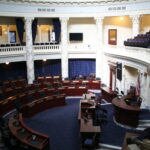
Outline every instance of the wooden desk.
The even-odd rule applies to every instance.
[[[98,144],[99,134],[101,131],[101,130],[100,126],[94,126],[93,123],[93,112],[95,109],[95,100],[80,100],[80,101],[79,111],[78,118],[80,122],[80,128],[81,142],[83,147],[84,145],[84,141],[89,138],[91,138],[93,144],[95,144],[92,146],[96,147]],[[84,117],[86,116],[87,118],[85,119]],[[88,113],[87,111],[88,109]]]
[[[109,87],[103,87],[102,89],[101,87],[102,93],[102,98],[108,101],[108,102],[112,102],[113,101],[111,100],[117,96],[117,92],[116,91],[112,91]]]
[[[65,96],[62,94],[58,94],[60,95],[47,96],[43,98],[38,99],[25,105],[21,108],[21,112],[22,112],[24,117],[28,117],[27,118],[32,116],[47,109],[51,108],[65,105]]]
[[[80,100],[80,104],[79,109],[78,119],[80,120],[80,133],[98,133],[102,130],[100,130],[100,126],[94,126],[93,123],[92,113],[93,115],[92,111],[96,110],[95,109],[95,100]],[[89,115],[91,115],[90,119],[86,119],[88,120],[86,122],[83,116],[85,115],[85,111],[88,110]]]
[[[26,125],[23,120],[22,115],[23,114],[19,114],[19,116],[12,116],[9,120],[9,128],[10,132],[12,135],[13,136],[22,143],[22,145],[28,146],[29,150],[31,148],[35,150],[49,150],[49,138],[48,136],[41,133],[37,132],[33,130],[27,126]]]
[[[88,121],[84,122],[86,121],[82,118],[80,121],[80,133],[100,133],[100,130],[101,132],[100,126],[93,126],[93,119],[88,119]]]
[[[140,111],[140,107],[138,106],[133,106],[126,104],[127,103],[123,100],[129,97],[127,96],[125,96],[120,99],[116,98],[115,97],[112,101],[113,106],[114,104],[115,112],[115,118],[117,122],[123,124],[123,125],[127,125],[133,127],[137,127],[138,123],[139,115]]]

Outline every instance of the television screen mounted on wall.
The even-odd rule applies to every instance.
[[[69,36],[69,40],[72,41],[83,41],[83,33],[70,33]]]

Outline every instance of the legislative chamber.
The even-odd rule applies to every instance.
[[[150,0],[48,0],[0,0],[0,149],[5,150],[86,150],[100,149],[127,150],[132,148],[128,146],[128,138],[139,134],[150,126],[150,39]]]

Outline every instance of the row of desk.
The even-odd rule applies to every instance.
[[[11,87],[10,86],[6,88],[2,89],[0,89],[0,94],[1,98],[0,100],[4,100],[3,99],[8,97],[10,96],[14,96],[18,94],[19,94],[33,90],[47,88],[65,88],[69,87],[69,88],[73,87],[76,88],[80,88],[84,87],[88,89],[100,89],[100,81],[84,80],[86,81],[82,80],[83,81],[77,80],[68,80],[66,81],[56,81],[51,83],[49,82],[41,82],[33,84],[24,85]]]
[[[59,88],[44,88],[40,90],[34,90],[27,92],[21,93],[16,96],[11,96],[2,101],[0,101],[0,116],[2,116],[8,112],[16,108],[15,103],[16,101],[22,105],[26,104],[37,99],[39,99],[43,97],[55,95],[64,94],[66,96],[82,96],[82,94],[87,92],[88,89],[84,87],[77,87],[79,88],[73,87],[63,87]]]
[[[87,93],[88,89],[100,89],[100,81],[85,81],[90,85],[83,86],[79,86],[77,83],[80,81],[76,81],[76,80],[74,81],[63,81],[63,85],[59,87],[56,87],[55,84],[58,84],[58,82],[54,82],[54,87],[53,86],[53,85],[49,87],[49,83],[40,83],[32,84],[20,87],[15,87],[14,89],[10,88],[6,89],[6,91],[2,93],[0,93],[2,95],[7,95],[5,99],[0,100],[0,108],[2,111],[0,112],[0,116],[1,116],[15,108],[15,104],[14,103],[16,100],[23,104],[29,103],[28,102],[28,97],[32,97],[35,99],[40,98],[40,93],[44,93],[47,97],[48,96],[54,95],[54,92],[58,90],[60,94],[64,93],[67,96],[80,96],[84,93]],[[77,86],[70,86],[70,82],[73,82],[77,84],[75,85]]]
[[[27,85],[22,87],[18,87],[14,88],[19,90],[18,94],[14,96],[10,96],[6,99],[2,101],[0,101],[0,108],[1,110],[0,115],[2,116],[6,113],[15,108],[15,103],[13,103],[17,100],[19,100],[23,105],[20,110],[21,112],[18,117],[14,116],[9,119],[9,128],[11,132],[12,135],[23,144],[33,149],[48,150],[49,148],[49,137],[47,136],[32,130],[23,122],[23,118],[21,117],[30,117],[40,112],[53,107],[56,107],[65,105],[65,96],[82,96],[84,92],[86,94],[88,89],[87,86],[79,86],[80,81],[73,81],[75,84],[75,86],[69,86],[71,81],[63,82],[63,86],[59,87],[55,85],[60,83],[56,82],[52,84],[54,84],[52,88],[48,87],[47,84],[43,83],[39,83],[32,85]],[[100,81],[91,82],[87,81],[85,82],[90,84],[88,85],[91,85],[91,88],[100,89]],[[90,119],[88,124],[85,125],[87,126],[85,129],[82,125],[81,127],[81,133],[82,131],[82,127],[87,131],[91,130],[90,131],[93,135],[92,127],[92,119],[91,121]],[[29,101],[28,96],[32,97],[33,95],[34,99],[33,101]],[[43,97],[38,96],[43,92],[47,95]],[[27,87],[29,91],[25,92],[24,92],[23,88]],[[35,89],[33,88],[37,86],[41,88]],[[84,124],[82,118],[81,119],[81,123]],[[57,92],[56,91],[60,93],[54,93],[52,92]],[[100,131],[100,129],[97,130]]]
[[[32,102],[28,103],[22,107],[21,106],[21,110],[19,110],[23,113],[23,117],[28,118],[28,117],[32,117],[34,115],[47,109],[60,106],[64,106],[66,104],[65,101],[65,95],[63,94],[58,94],[60,95],[47,96],[36,100]]]
[[[26,125],[23,120],[22,115],[20,112],[19,115],[15,115],[10,118],[9,121],[9,129],[13,137],[17,140],[16,143],[16,145],[17,143],[19,148],[19,146],[23,147],[26,147],[27,149],[34,150],[49,150],[49,137],[47,135],[37,132],[33,130],[27,126]]]

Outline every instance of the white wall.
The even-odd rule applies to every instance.
[[[150,15],[143,15],[142,17],[141,15],[140,26],[140,31],[143,35],[144,34],[149,31],[150,31]]]
[[[104,44],[107,45],[108,45],[108,33],[109,29],[117,29],[117,44],[118,46],[122,46],[124,41],[127,40],[127,39],[132,37],[132,23],[130,18],[126,16],[124,16],[122,21],[120,18],[121,17],[105,17],[104,20]]]
[[[86,45],[96,45],[96,26],[95,22],[93,18],[70,18],[68,24],[68,35],[69,37],[69,33],[83,33],[83,41],[75,42],[70,42],[68,43],[72,46],[78,46],[83,44]],[[69,38],[68,36],[68,40],[69,42]]]
[[[138,74],[138,70],[135,68],[127,66],[124,66],[124,84],[125,88],[124,86],[125,91],[123,92],[127,93],[127,90],[131,89],[130,88],[130,86],[132,86],[136,87],[137,83]]]

